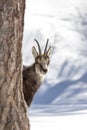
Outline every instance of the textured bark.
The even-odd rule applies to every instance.
[[[22,69],[21,60],[21,51],[23,32],[23,25],[25,4],[25,0],[0,0],[0,130],[29,130],[29,121],[27,117],[23,94],[22,89],[22,74],[21,67]]]

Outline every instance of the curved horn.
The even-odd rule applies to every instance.
[[[46,46],[45,45],[44,55],[46,53],[49,40],[50,39],[47,39]]]
[[[39,54],[41,54],[41,51],[39,43],[36,39],[34,39],[36,42],[38,46]]]

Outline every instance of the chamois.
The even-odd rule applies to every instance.
[[[32,47],[32,53],[34,57],[35,61],[32,65],[27,67],[25,66],[23,66],[23,88],[24,98],[26,102],[26,103],[29,107],[33,99],[34,95],[40,86],[43,81],[48,70],[48,66],[50,61],[50,57],[52,50],[51,46],[47,49],[49,39],[47,39],[46,45],[44,51],[44,53],[42,54],[39,42],[35,39],[34,39],[37,44],[39,52],[36,50],[35,46]]]

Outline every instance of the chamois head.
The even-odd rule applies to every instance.
[[[35,69],[38,74],[46,74],[46,73],[48,70],[48,66],[50,61],[50,57],[52,50],[51,45],[47,50],[49,40],[48,38],[45,46],[44,52],[42,54],[39,42],[35,39],[34,40],[36,41],[38,48],[38,52],[35,47],[34,45],[32,48],[32,53],[35,59]]]

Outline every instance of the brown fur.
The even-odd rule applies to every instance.
[[[28,106],[30,106],[31,103],[33,99],[35,93],[41,84],[41,79],[40,75],[35,72],[35,62],[33,65],[28,67],[24,67],[23,74],[23,91],[25,100]]]

